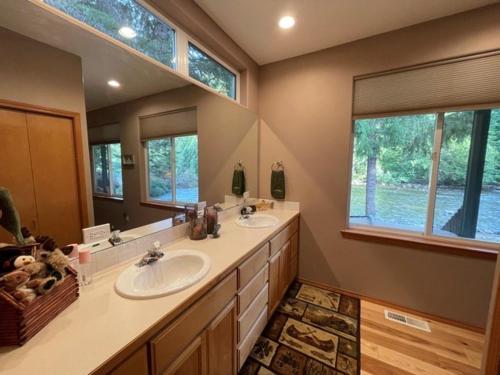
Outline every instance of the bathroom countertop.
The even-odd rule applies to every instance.
[[[251,229],[239,227],[235,222],[235,215],[222,220],[221,238],[194,241],[184,238],[165,245],[162,250],[191,249],[199,250],[210,256],[212,264],[209,273],[198,283],[178,293],[160,298],[145,300],[133,300],[120,297],[114,290],[114,282],[122,270],[134,263],[136,259],[125,262],[95,275],[92,284],[81,289],[81,297],[51,322],[24,346],[0,348],[0,371],[2,375],[35,373],[39,375],[69,374],[73,375],[88,374],[94,370],[157,323],[177,313],[180,308],[193,303],[213,286],[230,270],[238,265],[243,259],[282,229],[295,217],[299,214],[298,210],[275,209],[268,212],[280,219],[280,225],[271,228]]]

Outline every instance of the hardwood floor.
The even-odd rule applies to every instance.
[[[366,301],[361,300],[361,375],[368,375],[445,375],[456,374],[475,375],[480,373],[481,359],[484,340],[484,335],[465,329],[426,319],[431,328],[431,333],[408,327],[404,325],[384,319],[384,309],[398,310]],[[411,314],[405,313],[410,316],[416,316]]]

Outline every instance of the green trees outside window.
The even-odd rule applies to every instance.
[[[170,27],[153,14],[133,0],[43,0],[48,4],[110,36],[115,39],[120,41],[150,57],[172,68],[175,66],[175,30]],[[128,38],[118,33],[122,27],[129,27],[136,35]]]
[[[111,144],[97,144],[91,146],[93,181],[93,192],[97,195],[123,198],[122,168],[121,155],[121,145],[118,143],[113,143]]]
[[[186,135],[150,140],[146,142],[148,175],[148,192],[150,200],[171,203],[194,203],[198,202],[198,142],[197,135]]]
[[[441,145],[434,145],[439,113],[355,120],[354,126],[354,141],[350,212],[350,223],[392,228],[426,233],[427,222],[432,219],[432,234],[441,236],[471,238],[492,242],[500,242],[500,110],[450,112],[441,114],[443,120]],[[439,152],[438,173],[431,182],[433,162],[432,157],[433,150]],[[433,200],[435,204],[433,215],[428,214],[429,200]],[[429,187],[434,187],[436,192],[433,196]]]
[[[188,44],[188,53],[189,75],[199,81],[214,89],[220,93],[236,100],[236,75],[220,64],[191,43]]]

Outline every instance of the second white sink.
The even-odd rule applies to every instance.
[[[138,267],[133,265],[124,270],[119,276],[115,284],[115,289],[121,296],[134,299],[142,299],[155,298],[175,293],[195,284],[201,280],[209,271],[211,264],[210,258],[205,254],[199,251],[193,250],[173,250],[165,253],[163,257],[156,262],[142,267]]]
[[[244,218],[245,217],[240,217],[236,219],[236,223],[242,227],[253,228],[262,228],[273,227],[279,223],[279,219],[274,216],[266,214],[254,214]]]

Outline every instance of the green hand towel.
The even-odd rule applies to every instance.
[[[271,194],[273,198],[278,199],[284,199],[286,191],[285,190],[285,177],[284,170],[272,170],[271,179]]]
[[[242,169],[235,169],[233,174],[232,187],[232,193],[237,196],[242,196],[244,193],[246,188],[245,183],[245,177],[244,170]]]

